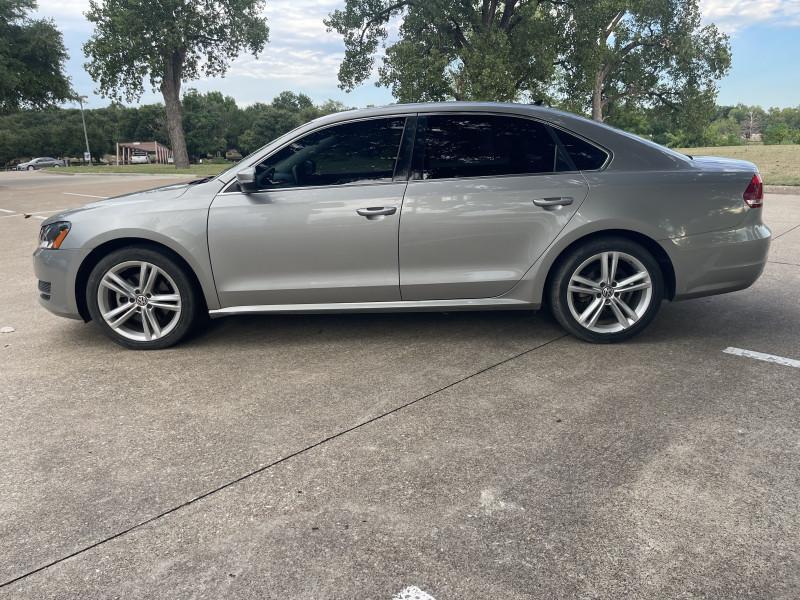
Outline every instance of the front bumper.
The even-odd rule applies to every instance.
[[[75,293],[75,285],[78,269],[86,253],[77,249],[51,249],[39,248],[34,252],[33,257],[34,272],[39,281],[49,285],[49,294],[45,292],[48,286],[40,284],[39,289],[39,303],[50,311],[60,316],[76,319],[82,319],[77,305]]]
[[[766,265],[771,238],[771,230],[761,222],[747,224],[737,229],[682,237],[663,241],[662,244],[672,260],[676,277],[676,300],[686,299],[725,293],[744,289],[750,286],[758,279]]]

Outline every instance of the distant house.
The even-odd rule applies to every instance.
[[[166,146],[156,141],[146,142],[133,141],[135,142],[118,142],[116,145],[116,165],[122,165],[148,163],[165,164],[171,162],[172,156],[172,151]]]

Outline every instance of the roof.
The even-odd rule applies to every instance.
[[[668,169],[683,165],[689,159],[676,152],[634,135],[576,114],[538,105],[511,103],[474,102],[441,102],[437,103],[421,103],[395,104],[379,107],[349,110],[324,116],[309,122],[275,139],[240,162],[237,167],[253,166],[268,153],[295,138],[317,128],[351,120],[374,117],[420,113],[449,112],[472,112],[505,113],[534,117],[591,141],[611,151],[614,157],[612,161],[615,169],[663,168]],[[220,175],[233,174],[232,170]]]
[[[143,150],[149,152],[156,152],[157,147],[166,148],[168,147],[156,141],[146,142],[137,142],[119,142],[120,148],[125,147],[134,149]]]

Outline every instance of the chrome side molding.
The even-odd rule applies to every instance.
[[[242,314],[283,313],[315,313],[338,312],[391,312],[407,310],[412,311],[478,310],[503,309],[535,309],[539,306],[518,299],[508,298],[486,298],[482,299],[463,299],[441,300],[364,302],[342,303],[284,304],[244,306],[237,306],[210,310],[209,315],[213,318]]]

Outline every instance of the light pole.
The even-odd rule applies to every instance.
[[[81,117],[82,119],[83,129],[85,140],[86,150],[84,158],[85,162],[87,159],[91,167],[91,155],[90,151],[85,119],[84,115],[83,104],[83,100],[87,98],[84,96],[78,96],[77,99],[80,105]]]

